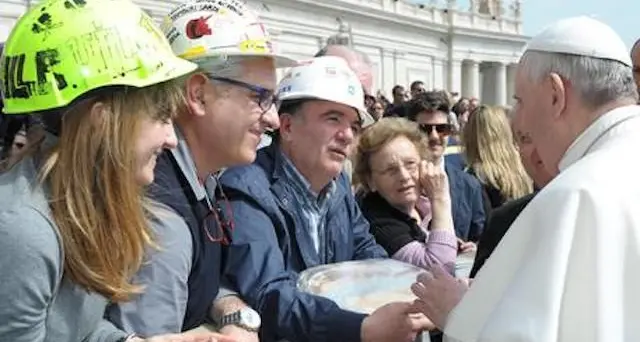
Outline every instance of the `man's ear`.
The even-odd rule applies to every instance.
[[[551,107],[553,111],[553,117],[557,118],[562,115],[565,111],[567,100],[566,98],[567,94],[567,90],[566,85],[561,76],[555,73],[551,73],[549,76],[549,80],[551,95]]]
[[[186,91],[186,101],[189,109],[192,114],[196,116],[204,116],[206,113],[206,104],[205,91],[207,86],[209,86],[209,80],[203,73],[197,73],[192,75],[187,79],[185,83]]]
[[[287,113],[281,113],[279,116],[280,124],[279,131],[280,139],[283,141],[289,141],[291,137],[291,133],[293,120],[293,116],[291,114]]]

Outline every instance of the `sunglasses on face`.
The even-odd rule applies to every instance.
[[[217,188],[215,201],[212,205],[208,214],[204,218],[202,224],[207,237],[211,242],[220,243],[223,245],[228,245],[231,241],[230,237],[234,229],[233,213],[232,212],[231,206],[227,198],[220,188]]]
[[[256,96],[254,100],[261,110],[263,114],[270,110],[273,105],[277,102],[277,98],[274,93],[274,91],[255,85],[250,84],[242,81],[231,79],[223,77],[219,77],[211,75],[208,75],[209,79],[225,83],[246,89],[255,94]]]
[[[440,135],[451,135],[453,132],[453,126],[450,124],[420,124],[419,127],[421,131],[428,135],[429,134],[434,130]]]

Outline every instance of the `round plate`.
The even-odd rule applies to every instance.
[[[390,259],[371,259],[373,260],[352,261],[320,266],[306,270],[299,275],[298,287],[303,291],[331,299],[344,309],[367,314],[388,303],[401,301],[406,302],[411,302],[416,298],[409,288],[415,281],[418,274],[425,271],[413,265]]]

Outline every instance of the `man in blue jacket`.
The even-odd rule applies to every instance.
[[[428,136],[429,153],[434,164],[442,167],[447,174],[450,184],[450,191],[452,202],[452,211],[455,231],[459,241],[459,248],[462,253],[476,249],[476,244],[482,233],[486,216],[483,204],[482,187],[478,180],[461,169],[459,163],[451,156],[445,156],[449,137],[454,129],[449,117],[450,104],[446,93],[438,91],[430,91],[418,94],[408,104],[409,119],[418,123],[421,130]]]
[[[301,292],[296,287],[298,273],[310,267],[344,261],[388,257],[369,232],[369,225],[357,206],[346,175],[342,172],[343,164],[353,147],[360,129],[373,121],[364,108],[362,87],[356,75],[341,58],[328,56],[317,58],[290,71],[278,85],[280,104],[280,129],[271,145],[259,151],[256,161],[252,165],[229,169],[222,175],[221,182],[230,202],[236,227],[226,254],[225,276],[247,303],[258,311],[262,317],[261,342],[282,341],[343,342],[364,341],[368,342],[411,341],[418,330],[424,328],[424,320],[411,319],[412,306],[408,303],[393,303],[379,309],[369,316],[343,310],[330,300]]]

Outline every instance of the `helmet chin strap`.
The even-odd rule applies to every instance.
[[[55,112],[50,112],[42,114],[37,115],[36,118],[41,122],[43,127],[45,131],[56,136],[60,136],[61,125],[62,121],[63,111],[53,111]]]

